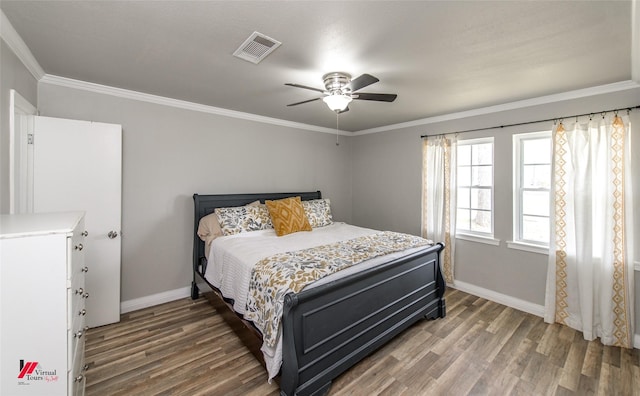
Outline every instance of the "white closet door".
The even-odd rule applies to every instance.
[[[88,233],[86,240],[85,262],[89,270],[86,276],[86,289],[89,294],[86,304],[88,326],[93,327],[118,322],[120,318],[121,226],[122,152],[122,130],[120,125],[45,117],[37,116],[35,120],[34,145],[34,212],[69,211],[86,211],[85,226]]]

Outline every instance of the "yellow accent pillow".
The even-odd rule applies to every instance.
[[[281,236],[300,231],[311,231],[312,229],[302,205],[300,196],[287,198],[273,201],[267,200],[265,202],[275,230],[277,235]]]

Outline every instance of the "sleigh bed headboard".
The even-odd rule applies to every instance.
[[[300,196],[302,200],[310,200],[322,198],[320,190],[311,192],[285,193],[259,193],[237,194],[223,194],[205,195],[195,194],[193,195],[195,211],[194,222],[193,245],[193,260],[194,282],[195,280],[195,271],[205,258],[205,243],[198,237],[197,232],[200,219],[208,214],[213,213],[216,208],[242,206],[257,200],[263,203],[267,200],[275,200],[295,196]]]

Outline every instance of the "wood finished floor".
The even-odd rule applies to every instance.
[[[541,318],[449,288],[446,295],[447,315],[444,319],[419,322],[335,380],[328,395],[601,395],[640,395],[640,351],[604,346],[598,341],[583,341],[582,334],[564,326],[545,324]],[[120,323],[88,330],[86,344],[86,396],[118,395],[278,395],[279,389],[276,384],[268,384],[266,372],[207,301],[201,298],[195,301],[184,299],[123,315]]]

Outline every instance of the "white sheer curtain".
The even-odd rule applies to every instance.
[[[449,284],[453,284],[454,280],[455,225],[456,205],[456,184],[455,180],[456,168],[456,136],[436,136],[423,138],[422,202],[422,236],[435,242],[441,242],[445,243],[445,249],[441,254],[442,270],[445,281]]]
[[[629,142],[631,128],[628,118],[615,115],[566,125],[560,124],[553,130],[553,182],[550,250],[545,309],[545,322],[558,322],[583,332],[585,339],[592,340],[599,336],[603,344],[633,348],[633,304],[634,296],[632,191],[631,186]]]

